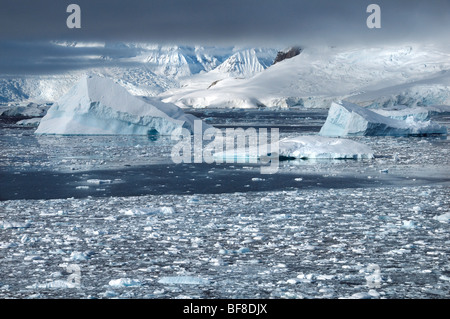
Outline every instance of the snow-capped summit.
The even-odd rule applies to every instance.
[[[199,86],[194,90],[190,86],[175,92],[169,91],[162,94],[164,101],[169,101],[183,107],[255,107],[261,106],[270,107],[307,107],[328,108],[334,100],[343,99],[369,107],[382,107],[400,104],[411,106],[442,104],[450,104],[450,54],[447,50],[434,46],[416,46],[362,47],[347,48],[313,47],[305,48],[300,54],[273,65],[252,77],[245,79],[225,78],[215,85],[213,91],[206,86]]]
[[[273,60],[273,64],[275,64],[284,60],[289,59],[296,56],[300,54],[302,50],[299,46],[295,46],[278,52],[276,57],[274,61]]]
[[[226,74],[230,76],[237,77],[248,78],[253,76],[261,72],[269,66],[267,59],[259,57],[257,51],[254,49],[250,49],[246,50],[237,52],[230,57],[220,65],[212,72]]]
[[[149,43],[116,42],[98,43],[90,43],[59,41],[51,41],[50,46],[64,47],[69,50],[83,50],[88,49],[88,52],[96,52],[96,56],[86,56],[86,64],[90,64],[90,59],[94,58],[95,62],[89,71],[98,75],[113,78],[133,94],[145,96],[156,96],[168,90],[178,88],[185,84],[185,80],[207,73],[221,66],[220,70],[214,72],[220,77],[249,77],[270,66],[276,54],[276,49],[249,49],[234,47],[216,47],[194,46],[160,45]],[[24,101],[45,102],[54,102],[68,91],[84,75],[85,71],[73,69],[62,73],[41,75],[25,75],[0,79],[0,103]],[[208,85],[213,81],[207,80]],[[79,60],[83,62],[82,55]]]

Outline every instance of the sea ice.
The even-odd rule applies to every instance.
[[[35,284],[25,287],[28,289],[59,289],[74,288],[79,287],[78,285],[69,281],[63,280],[56,280],[51,282],[39,284]]]
[[[163,135],[170,135],[174,132],[180,132],[183,127],[192,132],[196,117],[185,113],[175,105],[161,102],[157,99],[143,98],[132,95],[124,88],[110,79],[93,76],[85,76],[65,95],[58,100],[48,111],[46,115],[41,121],[39,126],[35,133],[40,134],[89,135],[129,134],[154,136]],[[206,129],[210,126],[204,123],[202,129]]]
[[[447,213],[434,217],[434,219],[439,221],[442,222],[450,222],[450,212],[448,213]]]
[[[94,179],[90,179],[86,181],[87,183],[100,185],[101,184],[110,184],[113,182],[110,180],[106,180]]]
[[[412,117],[407,117],[406,120],[400,120],[383,116],[363,107],[344,101],[332,102],[325,124],[322,127],[319,134],[323,136],[399,136],[419,135],[440,134],[447,134],[447,128],[431,121],[417,121]]]
[[[166,277],[162,277],[158,282],[162,284],[180,284],[199,285],[206,285],[210,283],[210,281],[206,279],[196,277],[188,276],[170,276]]]
[[[175,212],[174,208],[165,206],[163,207],[137,207],[129,209],[121,209],[120,212],[130,216],[141,215],[165,214],[171,214],[175,213]]]
[[[127,278],[120,278],[118,279],[117,279],[109,281],[109,286],[116,287],[116,288],[131,287],[141,286],[143,284],[138,280]]]

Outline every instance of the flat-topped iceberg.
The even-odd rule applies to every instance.
[[[370,159],[374,157],[374,153],[370,147],[364,144],[348,139],[334,138],[330,138],[319,136],[299,136],[297,137],[283,139],[279,141],[279,153],[280,157],[306,159]]]
[[[65,95],[49,109],[46,115],[41,121],[39,126],[35,133],[40,134],[89,135],[129,134],[142,135],[169,135],[178,132],[185,128],[193,132],[195,116],[184,113],[182,109],[172,104],[160,102],[159,100],[133,96],[122,86],[109,79],[96,76],[85,76]],[[207,124],[203,123],[203,129],[209,128]]]
[[[334,138],[318,136],[313,136],[300,136],[282,139],[277,142],[268,145],[264,145],[257,147],[241,148],[236,150],[221,152],[214,155],[215,159],[221,159],[226,161],[231,160],[236,160],[244,162],[251,162],[269,156],[273,156],[277,152],[280,160],[287,159],[373,159],[374,153],[370,147],[364,144],[348,139]]]
[[[447,134],[447,128],[431,121],[416,121],[413,116],[408,117],[404,120],[387,117],[370,110],[345,101],[332,102],[325,124],[322,127],[319,134],[323,136],[330,136],[334,137],[341,136],[402,136],[417,135],[421,136],[435,134]]]

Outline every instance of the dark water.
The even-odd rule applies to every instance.
[[[269,175],[261,174],[261,164],[174,164],[170,157],[171,149],[176,142],[167,137],[156,140],[141,136],[34,136],[34,129],[17,126],[8,120],[0,122],[0,200],[21,199],[44,199],[150,195],[175,194],[214,194],[240,192],[306,189],[323,189],[392,186],[413,186],[446,182],[450,181],[450,175],[444,172],[448,160],[449,144],[447,138],[404,138],[370,137],[355,139],[371,146],[375,151],[376,159],[369,161],[340,160],[311,161],[299,160],[279,162],[277,173]],[[316,134],[325,121],[327,110],[233,110],[203,109],[187,111],[219,128],[280,128],[280,138],[301,134]],[[394,154],[399,154],[400,161],[393,162]],[[437,119],[446,123],[446,117]],[[389,167],[388,174],[382,173]]]

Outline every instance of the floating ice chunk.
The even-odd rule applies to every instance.
[[[70,260],[75,261],[84,261],[89,259],[89,256],[87,254],[80,252],[72,252],[70,256]]]
[[[319,280],[330,280],[335,278],[335,276],[333,275],[318,275],[316,279]]]
[[[112,279],[109,283],[109,286],[116,287],[116,288],[131,287],[137,287],[142,285],[142,284],[139,280],[127,278],[121,278],[113,280]]]
[[[188,276],[171,276],[167,277],[162,277],[158,282],[162,284],[179,284],[198,285],[206,285],[210,284],[210,281],[206,279],[196,277]]]
[[[25,287],[28,289],[56,289],[79,288],[80,286],[79,284],[64,280],[56,280],[51,282],[39,284],[35,284]]]
[[[363,107],[344,101],[336,102],[332,103],[325,123],[322,127],[319,134],[323,136],[401,136],[418,135],[441,134],[447,134],[447,128],[431,121],[415,121],[413,117],[409,117],[404,120],[399,120],[383,116]]]
[[[158,208],[159,212],[161,212],[163,214],[171,214],[175,213],[175,212],[174,208],[170,207],[167,207],[166,206]]]
[[[410,221],[403,221],[403,225],[401,227],[405,229],[412,229],[416,228],[416,223],[414,221],[408,220]]]
[[[128,209],[121,209],[120,212],[130,216],[141,215],[165,214],[171,214],[175,213],[175,212],[174,208],[165,206],[161,207],[157,207],[159,208],[151,207],[139,207]]]
[[[245,158],[249,159],[260,158],[269,154],[260,154],[260,149],[278,151],[280,158],[315,159],[370,159],[374,157],[374,153],[371,148],[361,143],[347,139],[323,137],[324,136],[299,136],[297,137],[281,139],[281,140],[268,146],[257,148],[240,149],[230,152],[222,152],[214,154],[215,158],[221,158],[225,160],[229,158],[240,159]]]
[[[434,219],[439,221],[442,222],[450,222],[450,212],[434,217]]]
[[[238,254],[249,253],[250,251],[250,249],[246,247],[242,247],[237,250],[231,250],[221,249],[219,250],[219,254]]]
[[[350,299],[370,299],[374,298],[373,294],[371,294],[367,292],[358,292],[360,293],[356,293],[349,297],[347,298]]]
[[[19,105],[14,106],[3,111],[0,111],[0,116],[7,117],[41,117],[45,115],[49,107],[46,105],[39,105],[32,102],[31,103]]]
[[[292,279],[288,279],[287,282],[289,284],[294,285],[300,282],[299,279],[295,278],[290,278]]]
[[[116,292],[109,290],[108,290],[101,294],[102,297],[107,298],[115,298],[119,296],[120,295]]]
[[[415,212],[415,213],[419,213],[421,211],[421,207],[419,206],[414,206],[411,210]]]
[[[99,185],[102,184],[111,184],[112,182],[112,180],[106,180],[94,179],[90,179],[86,181],[87,183]]]
[[[64,96],[48,110],[47,114],[41,121],[36,134],[94,135],[121,134],[149,135],[153,136],[164,135],[170,135],[174,132],[180,133],[183,127],[193,132],[194,122],[197,118],[189,114],[185,114],[183,110],[173,104],[164,103],[156,99],[142,98],[131,95],[126,89],[112,80],[96,76],[85,76]],[[203,123],[202,130],[210,127],[207,123]]]
[[[19,228],[28,228],[32,225],[28,222],[19,222],[11,221],[13,222],[5,221],[0,221],[0,229],[4,229]]]
[[[41,120],[41,118],[33,118],[31,119],[27,119],[21,120],[15,123],[18,125],[24,126],[37,127],[39,124]]]

